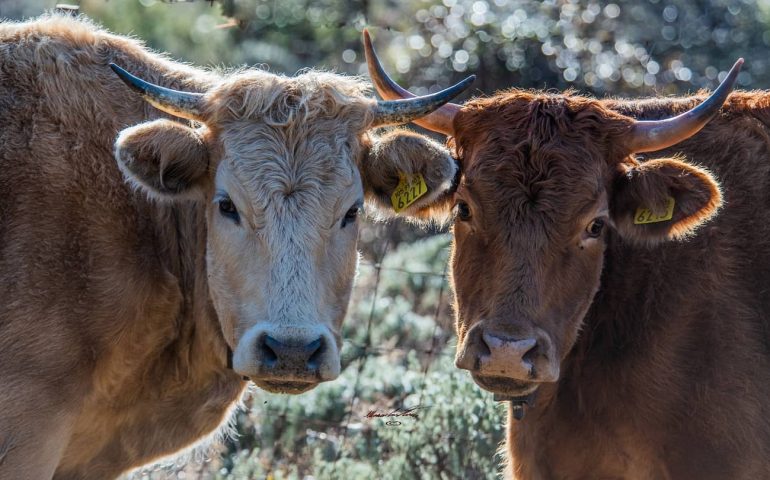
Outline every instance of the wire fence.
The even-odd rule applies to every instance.
[[[217,470],[228,473],[217,475],[206,465],[177,464],[170,475],[154,475],[142,478],[160,479],[179,478],[175,473],[184,472],[187,479],[236,478],[292,478],[271,473],[242,477],[233,471],[234,458],[246,451],[265,450],[264,445],[259,446],[264,422],[268,420],[273,426],[272,439],[284,439],[287,431],[294,429],[298,432],[287,445],[312,445],[307,449],[324,449],[329,469],[320,478],[350,478],[342,459],[348,461],[361,454],[358,449],[364,440],[382,434],[381,427],[387,429],[388,435],[402,435],[401,448],[405,452],[423,448],[424,439],[414,420],[402,418],[368,418],[367,411],[376,408],[378,412],[404,411],[415,407],[432,409],[439,399],[427,396],[426,391],[436,380],[429,375],[439,360],[442,364],[441,376],[453,362],[454,332],[448,327],[450,298],[448,275],[448,239],[437,248],[431,250],[432,262],[415,262],[415,268],[408,268],[413,263],[410,256],[400,264],[391,261],[416,244],[406,234],[407,240],[399,243],[401,236],[394,225],[376,225],[374,239],[366,245],[367,257],[359,262],[359,275],[346,322],[357,326],[347,325],[356,335],[343,335],[343,373],[330,386],[344,386],[344,406],[337,407],[337,414],[325,417],[317,412],[277,407],[276,403],[303,401],[295,397],[274,398],[253,388],[246,404],[251,407],[241,413],[254,416],[252,424],[239,424],[237,433],[225,441],[220,451],[223,455],[220,460],[206,453],[205,462],[219,463]],[[409,285],[421,279],[428,279],[419,316],[423,326],[419,341],[397,332],[392,339],[386,336],[391,332],[410,327],[409,323],[403,309],[391,313],[381,303],[393,295],[394,284],[398,284],[401,275],[404,279],[402,289],[411,294]],[[416,357],[418,366],[411,363],[408,369],[412,383],[409,392],[385,393],[372,400],[369,362],[376,361],[374,369],[395,359],[403,365],[407,356]],[[291,448],[274,446],[269,458],[259,457],[268,473],[283,468],[291,469],[299,454],[285,452]],[[479,429],[473,433],[475,440],[483,439],[494,444],[501,439],[500,432]],[[389,314],[396,319],[392,330],[374,332],[376,324]],[[435,442],[444,442],[464,436],[465,432],[442,431],[436,438]],[[381,461],[374,460],[369,464],[376,474],[385,474]],[[315,478],[306,474],[314,468],[305,464],[299,470],[302,478]],[[262,404],[267,397],[273,405],[272,411]],[[389,372],[382,372],[386,382],[393,379]],[[464,468],[465,458],[461,456],[460,469]],[[472,475],[458,478],[489,478]],[[417,241],[428,240],[436,237],[424,236]],[[300,397],[313,396],[315,392],[308,392]],[[395,425],[402,427],[396,430],[388,428]],[[420,478],[417,474],[403,478]]]
[[[354,412],[354,408],[358,400],[358,390],[362,373],[366,359],[370,353],[371,343],[371,332],[372,320],[374,316],[381,275],[383,267],[382,262],[388,250],[390,243],[390,238],[384,244],[384,246],[375,265],[375,278],[373,298],[371,304],[370,313],[367,321],[366,334],[366,342],[363,346],[363,355],[358,360],[357,372],[353,389],[353,393],[346,416],[345,424],[341,441],[335,459],[333,470],[336,474],[337,463],[343,454],[345,444],[349,430],[350,422]]]
[[[353,392],[345,418],[345,422],[341,439],[336,454],[331,477],[337,477],[337,465],[343,454],[350,429],[350,422],[356,412],[355,408],[359,401],[359,385],[364,366],[369,357],[379,355],[389,354],[395,351],[412,352],[427,357],[427,361],[423,367],[421,384],[418,388],[419,392],[417,406],[422,405],[425,381],[436,354],[436,348],[443,339],[437,336],[439,328],[439,317],[444,300],[444,295],[447,284],[447,265],[446,261],[441,272],[425,271],[413,271],[408,269],[395,267],[384,267],[383,262],[392,243],[389,235],[384,242],[375,262],[363,261],[358,265],[375,269],[375,281],[373,287],[370,311],[367,321],[366,334],[366,343],[357,345],[352,342],[347,342],[361,349],[360,356],[356,359],[358,363]],[[443,279],[439,288],[438,300],[435,307],[433,318],[434,323],[430,343],[430,347],[426,350],[418,350],[396,346],[385,349],[376,348],[372,346],[371,329],[380,290],[380,282],[383,271],[387,271],[413,275],[439,277]],[[413,430],[408,432],[409,438],[409,449],[413,448]],[[448,352],[438,352],[447,355],[452,355]]]

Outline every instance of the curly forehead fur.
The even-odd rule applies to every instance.
[[[633,120],[610,109],[597,100],[580,96],[568,91],[562,95],[512,89],[489,98],[481,98],[468,102],[455,119],[455,143],[465,158],[472,148],[497,149],[499,153],[530,150],[533,166],[543,161],[544,157],[537,158],[542,151],[566,157],[578,157],[582,154],[597,154],[613,146],[613,140],[627,133],[633,127]]]
[[[224,79],[207,93],[207,125],[220,136],[225,150],[225,159],[238,181],[249,186],[248,191],[260,197],[250,199],[259,205],[272,205],[278,208],[277,215],[288,209],[303,211],[327,211],[336,215],[337,209],[320,209],[322,201],[353,201],[357,199],[338,199],[341,186],[348,187],[355,183],[356,162],[363,153],[363,134],[373,120],[372,99],[368,97],[368,85],[358,78],[341,76],[325,72],[309,71],[293,78],[253,70],[232,75]],[[327,223],[333,220],[317,214],[312,220]],[[334,191],[327,196],[323,191]]]
[[[541,227],[545,216],[556,229],[558,215],[576,215],[597,197],[610,169],[610,158],[617,162],[628,157],[621,152],[613,154],[614,140],[628,132],[632,125],[632,120],[605,107],[598,101],[573,94],[552,94],[513,89],[489,98],[476,99],[465,105],[455,120],[455,146],[463,162],[464,179],[460,188],[469,190],[485,212],[517,222],[525,221]]]
[[[373,117],[372,105],[374,101],[371,97],[369,85],[361,78],[343,76],[327,72],[310,70],[293,78],[257,70],[250,70],[229,75],[207,93],[208,112],[206,116],[214,123],[243,119],[258,120],[273,126],[285,127],[317,119],[334,119],[346,124],[344,128],[349,128],[352,123],[361,125],[357,131],[362,131],[370,124]]]

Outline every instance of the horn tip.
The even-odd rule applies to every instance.
[[[725,80],[734,81],[737,77],[737,76],[741,69],[744,63],[744,58],[742,57],[737,60],[729,71],[727,76]]]
[[[738,75],[744,63],[744,58],[742,57],[735,62],[733,66],[728,73],[728,74],[724,81],[725,83],[730,85],[730,89],[732,88],[737,80]]]
[[[112,62],[111,61],[108,65],[117,76],[123,80],[126,81],[131,78],[131,74],[127,71],[118,65]]]
[[[133,88],[137,87],[130,81],[132,76],[124,69],[118,65],[110,61],[109,66],[116,75],[125,83]]]
[[[472,74],[461,81],[458,85],[462,85],[462,88],[466,88],[470,86],[476,79],[476,75]]]

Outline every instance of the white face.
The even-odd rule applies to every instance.
[[[425,138],[405,131],[391,131],[381,137],[369,133],[374,126],[404,122],[438,105],[435,98],[395,104],[378,103],[369,96],[367,84],[357,78],[313,71],[294,77],[277,76],[257,69],[226,76],[202,95],[163,90],[116,70],[129,85],[145,93],[145,98],[162,111],[201,122],[197,128],[167,119],[156,119],[122,130],[115,144],[115,157],[128,180],[158,201],[205,201],[207,224],[206,257],[209,292],[226,340],[233,351],[233,368],[265,390],[297,394],[340,375],[341,326],[347,307],[357,267],[357,216],[365,196],[359,167],[364,169],[368,203],[392,214],[389,193],[401,174],[421,173],[430,193],[401,213],[422,215],[442,193],[456,175],[456,163],[446,150]]]
[[[247,376],[263,389],[278,392],[298,393],[340,375],[341,328],[356,271],[358,222],[355,215],[362,206],[363,189],[355,158],[361,151],[358,139],[330,120],[322,121],[304,129],[302,136],[283,128],[243,121],[224,126],[221,142],[223,154],[216,171],[213,195],[207,208],[208,234],[207,264],[211,294],[226,339],[233,351],[233,369],[240,374]]]

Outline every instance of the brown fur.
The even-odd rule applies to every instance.
[[[668,118],[696,105],[704,96],[641,101],[592,100],[569,93],[563,95],[513,90],[466,104],[455,119],[455,145],[461,157],[463,177],[454,200],[468,203],[472,218],[455,221],[451,271],[456,297],[458,360],[470,352],[483,355],[478,337],[481,328],[510,338],[540,338],[533,363],[556,357],[561,373],[558,382],[537,384],[537,379],[500,379],[496,384],[474,375],[488,389],[511,396],[531,385],[540,386],[522,421],[509,418],[509,474],[521,479],[605,479],[764,478],[770,470],[770,421],[764,413],[770,408],[770,294],[770,230],[767,220],[770,195],[770,92],[732,93],[719,116],[694,137],[664,151],[633,159],[625,153],[624,140],[633,119]],[[632,218],[638,206],[659,211],[667,196],[676,198],[672,221],[634,226]],[[603,214],[610,223],[599,238],[587,238],[586,226]]]
[[[211,242],[212,185],[216,168],[226,165],[233,176],[256,185],[244,208],[279,201],[291,221],[277,222],[286,232],[305,222],[304,234],[313,242],[340,231],[337,221],[362,193],[360,177],[377,137],[366,133],[374,103],[361,80],[314,72],[291,79],[253,70],[220,76],[187,67],[151,53],[134,40],[112,35],[83,21],[53,16],[25,23],[0,23],[0,273],[0,480],[48,479],[106,479],[191,445],[215,431],[228,418],[246,383],[225,365],[228,341],[233,349],[245,326],[219,316],[214,303],[227,304],[231,288],[212,300],[210,277],[251,262],[266,261],[253,255],[223,256],[211,272],[212,245],[227,253],[226,241]],[[316,282],[329,295],[312,308],[331,311],[338,333],[355,271],[355,230],[335,251],[324,250],[323,270],[337,276],[321,283],[299,270],[270,305],[279,310],[297,307],[296,296],[310,292],[298,281]],[[112,61],[147,80],[174,89],[206,93],[208,120],[197,128],[168,119],[127,88],[106,66]],[[445,150],[439,157],[413,152],[407,157],[389,157],[393,169],[424,168],[431,160],[454,164]],[[240,161],[227,160],[222,144],[244,154]],[[114,141],[120,131],[126,129],[118,142],[118,162],[112,155]],[[334,205],[320,205],[318,198],[334,198]],[[298,268],[312,268],[310,261],[297,263]]]
[[[125,174],[158,196],[174,196],[182,194],[191,199],[202,197],[204,188],[209,187],[209,153],[199,132],[167,119],[159,119],[122,131],[116,142],[118,150],[116,157]]]
[[[391,195],[399,183],[399,173],[420,173],[425,181],[428,192],[406,208],[401,213],[406,218],[443,223],[449,221],[448,208],[452,200],[451,189],[459,168],[445,148],[433,141],[420,135],[399,130],[395,130],[384,134],[370,150],[366,169],[362,170],[365,188],[368,192],[367,199],[382,215],[392,216]]]

